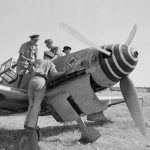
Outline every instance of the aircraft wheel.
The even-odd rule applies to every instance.
[[[96,129],[90,127],[86,127],[82,132],[82,136],[80,140],[78,140],[82,143],[92,143],[96,141],[101,135]]]
[[[14,147],[15,150],[39,150],[38,143],[38,136],[36,131],[34,130],[30,130],[26,129],[24,130],[19,134],[15,140]]]

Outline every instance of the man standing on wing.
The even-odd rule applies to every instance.
[[[37,34],[33,34],[35,35],[31,35],[30,38],[31,40],[22,44],[19,50],[19,57],[17,61],[17,66],[16,70],[18,77],[17,81],[17,85],[15,86],[19,87],[20,84],[22,79],[26,72],[29,66],[30,62],[35,61],[37,58],[37,52],[38,50],[37,43],[39,39],[39,35]]]

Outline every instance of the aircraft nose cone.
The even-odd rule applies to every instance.
[[[138,58],[138,51],[136,51],[132,46],[130,49],[131,53],[134,58]]]
[[[106,47],[106,51],[107,50],[111,49],[112,51],[112,55],[109,57],[104,58],[101,62],[102,62],[102,67],[104,71],[108,78],[112,81],[117,82],[129,74],[133,71],[138,61],[138,52],[133,48],[128,48],[128,46],[119,44],[114,44],[116,45],[109,45],[103,46]]]

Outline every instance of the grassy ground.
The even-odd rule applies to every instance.
[[[146,139],[141,135],[135,127],[132,119],[125,104],[119,104],[111,107],[107,109],[104,113],[107,118],[107,120],[97,123],[88,122],[84,116],[83,119],[88,127],[93,127],[101,133],[101,137],[93,144],[80,144],[79,140],[81,136],[81,133],[76,122],[64,124],[57,123],[51,116],[39,117],[39,121],[38,125],[42,128],[42,140],[38,143],[42,150],[86,150],[133,150],[150,150],[150,93],[143,91],[139,91],[138,94],[143,96],[144,98],[143,112],[146,124],[147,134]],[[13,150],[13,146],[14,138],[18,133],[22,129],[24,120],[25,114],[19,116],[15,115],[15,116],[0,117],[0,150]],[[118,93],[115,94],[118,95]]]

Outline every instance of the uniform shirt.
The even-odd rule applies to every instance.
[[[48,58],[50,61],[55,55],[50,51],[44,51],[44,56]]]
[[[59,59],[62,55],[63,55],[59,47],[57,46],[52,46],[52,49],[51,47],[50,52],[54,53],[53,54],[58,56]]]
[[[49,78],[51,78],[55,75],[52,73],[56,73],[57,71],[54,64],[50,61],[48,60],[37,59],[33,64],[32,70],[30,70],[32,76],[43,76],[43,77],[47,79],[45,80],[49,80]]]
[[[30,41],[28,42],[27,42],[21,45],[20,50],[19,48],[19,53],[28,58],[33,60],[34,61],[35,60],[37,56],[37,52],[38,50],[37,45],[32,46]],[[23,67],[27,65],[28,65],[28,63],[26,59],[24,59],[20,54],[17,62],[18,67],[19,66],[23,66]]]
[[[59,56],[57,57],[61,57],[61,52],[59,47],[57,46],[53,46],[51,50],[51,51],[53,54]]]

